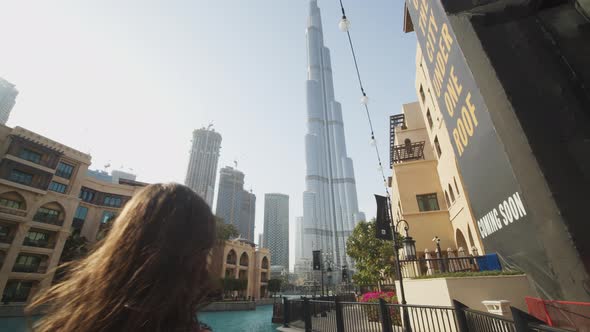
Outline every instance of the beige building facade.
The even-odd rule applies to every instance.
[[[11,128],[0,125],[0,289],[2,293],[2,303],[26,302],[37,289],[48,286],[51,282],[65,242],[69,235],[74,215],[79,203],[78,195],[92,157],[20,127]]]
[[[137,181],[123,180],[118,184],[102,181],[88,176],[87,171],[91,161],[91,156],[20,127],[12,128],[0,125],[0,289],[3,303],[27,303],[36,291],[51,284],[66,241],[71,234],[82,236],[87,240],[90,246],[98,240],[111,219],[118,214],[124,205],[140,187],[146,185]]]
[[[415,85],[418,101],[410,104],[403,105],[402,114],[391,117],[391,158],[393,171],[391,184],[392,190],[392,208],[394,220],[405,219],[410,224],[410,234],[416,241],[416,247],[418,251],[435,248],[432,239],[436,236],[440,237],[442,249],[450,248],[454,249],[463,248],[467,252],[474,254],[481,254],[485,253],[469,202],[468,194],[463,186],[456,162],[456,158],[439,106],[431,94],[431,84],[420,47],[417,47],[416,58],[416,78]]]
[[[217,245],[211,252],[210,269],[213,278],[228,278],[248,280],[247,290],[244,292],[244,296],[254,299],[266,298],[269,294],[268,289],[268,281],[270,278],[270,251],[266,248],[256,248],[255,244],[245,239],[236,239],[232,240],[228,240]]]

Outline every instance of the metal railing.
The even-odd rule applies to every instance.
[[[504,317],[492,314],[471,309],[465,308],[463,311],[465,315],[469,331],[496,332],[516,332],[515,326],[513,321]]]
[[[514,320],[505,317],[471,309],[459,302],[454,300],[454,306],[435,306],[388,304],[382,299],[374,303],[345,302],[338,299],[332,300],[323,299],[319,300],[306,298],[298,299],[290,299],[284,298],[282,303],[275,303],[273,310],[273,322],[282,322],[284,327],[292,327],[302,329],[307,332],[318,331],[354,332],[358,331],[375,332],[486,332],[523,332],[528,331],[566,332],[567,330],[550,327],[533,317],[515,308],[511,308]],[[403,322],[403,311],[407,311],[409,321]],[[274,316],[279,314],[283,317]]]
[[[484,257],[482,256],[466,256],[462,257],[452,257],[430,258],[421,258],[400,260],[402,276],[405,278],[412,278],[426,275],[430,275],[449,272],[480,271],[477,261],[477,257]]]
[[[420,142],[410,143],[409,144],[395,145],[390,147],[391,165],[407,161],[416,160],[420,160],[424,159],[424,154],[425,140]]]
[[[60,226],[64,225],[63,224],[63,219],[60,218],[60,216],[51,215],[42,213],[38,213],[34,216],[33,221],[49,224]]]
[[[7,207],[3,206],[0,206],[0,212],[3,213],[9,214],[22,217],[26,217],[27,213],[26,211],[14,208]]]

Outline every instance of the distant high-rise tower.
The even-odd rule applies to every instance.
[[[304,245],[303,238],[303,217],[296,217],[295,228],[295,247],[294,245],[295,251],[295,262],[299,262],[300,259],[303,258],[303,249]]]
[[[269,249],[272,257],[273,266],[282,266],[288,270],[289,268],[289,196],[282,194],[272,193],[270,194],[265,194],[264,215],[264,241],[265,247]]]
[[[202,128],[193,131],[193,135],[192,146],[185,184],[192,189],[204,199],[211,208],[213,205],[213,200],[219,155],[222,138],[220,134],[216,132],[210,126],[207,128]]]
[[[6,124],[10,115],[10,113],[15,104],[17,96],[19,92],[15,89],[15,85],[1,78],[0,79],[0,124]]]
[[[228,166],[221,169],[219,187],[217,199],[216,215],[224,220],[225,223],[234,225],[238,230],[242,237],[254,242],[254,232],[255,206],[256,196],[252,193],[244,190],[244,174],[238,170]]]
[[[330,54],[329,50],[324,44],[320,11],[316,0],[310,0],[310,15],[307,28],[308,78],[306,86],[307,102],[307,134],[305,138],[306,164],[306,189],[303,195],[303,243],[303,257],[311,258],[312,250],[321,250],[327,255],[332,255],[332,260],[338,268],[349,263],[346,255],[345,244],[357,222],[364,219],[364,214],[359,212],[353,166],[353,162],[347,155],[341,105],[335,101]]]

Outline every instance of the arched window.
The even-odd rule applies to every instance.
[[[455,197],[453,189],[451,185],[449,183],[448,185],[449,192],[450,194],[451,202],[454,202],[455,201]]]
[[[59,203],[55,202],[50,202],[52,203],[47,203],[38,209],[33,219],[34,221],[51,224],[55,225],[62,226],[65,216],[64,209]]]
[[[457,195],[458,197],[460,194],[460,192],[458,187],[457,182],[455,177],[453,177],[455,187]]]
[[[25,200],[22,195],[14,191],[10,191],[12,192],[8,192],[1,194],[0,195],[0,206],[21,210],[26,210],[26,204]]]
[[[434,143],[435,147],[438,157],[440,157],[442,153],[441,147],[440,146],[439,141],[437,136],[435,136]]]
[[[447,206],[447,207],[451,207],[450,206],[449,196],[447,191],[445,191],[445,198]]]
[[[261,268],[264,269],[268,269],[269,267],[269,262],[267,257],[265,257],[267,256],[263,257],[261,264]]]
[[[233,249],[231,250],[230,250],[228,254],[226,259],[226,263],[229,264],[235,265],[237,261],[237,255]]]
[[[249,264],[249,258],[246,252],[243,252],[240,258],[240,266],[248,266]]]

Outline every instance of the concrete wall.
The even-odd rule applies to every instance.
[[[488,311],[481,302],[487,300],[507,300],[511,302],[511,305],[526,312],[528,311],[526,304],[524,300],[525,296],[538,296],[536,292],[530,287],[530,283],[525,275],[517,275],[515,276],[492,276],[470,277],[454,278],[410,279],[404,280],[405,293],[408,304],[427,305],[452,306],[452,299],[457,300],[474,309],[482,311]],[[396,288],[399,289],[399,281],[396,281]]]
[[[582,201],[587,195],[587,178],[574,176],[580,172],[567,154],[575,150],[573,145],[562,141],[584,125],[583,121],[574,124],[564,125],[568,121],[574,119],[578,107],[562,71],[551,52],[539,52],[532,43],[551,45],[546,41],[539,41],[547,36],[547,31],[541,33],[536,17],[494,25],[479,24],[477,32],[468,17],[459,15],[449,17],[468,64],[487,105],[490,105],[490,114],[498,135],[502,141],[514,172],[528,204],[532,223],[530,230],[534,230],[535,237],[522,244],[537,244],[535,250],[521,248],[508,258],[520,269],[529,273],[539,293],[545,298],[586,301],[590,299],[588,274],[578,252],[572,243],[572,236],[569,232],[565,217],[581,225],[579,229],[588,230],[584,215],[587,208]],[[556,199],[564,199],[576,192],[585,193],[569,201],[578,203],[578,207],[561,210]],[[524,234],[512,234],[505,236],[504,242],[519,241]],[[535,82],[535,88],[521,82],[524,77]],[[553,191],[547,178],[562,178],[560,182],[550,183],[555,186]],[[587,233],[579,231],[575,234],[584,241]],[[485,50],[481,39],[487,44]],[[588,155],[577,153],[578,157]],[[584,136],[580,132],[578,140]],[[512,36],[509,40],[504,36]]]

